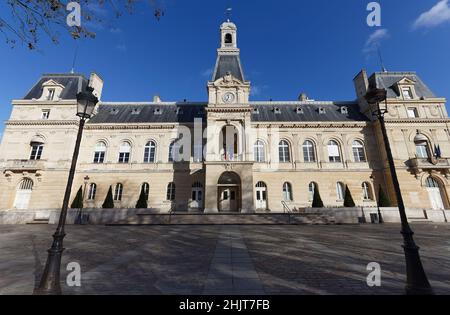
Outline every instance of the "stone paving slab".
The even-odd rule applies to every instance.
[[[84,226],[67,226],[61,272],[62,291],[66,294],[189,294],[197,295],[206,294],[222,295],[239,294],[254,295],[269,294],[403,294],[405,281],[404,253],[401,244],[400,225],[379,225],[337,226],[233,226],[138,226],[134,227]],[[0,225],[0,294],[31,294],[41,276],[55,227],[47,225]],[[424,224],[414,224],[415,238],[420,247],[423,264],[435,292],[439,294],[450,294],[450,225]],[[367,272],[366,267],[369,262],[378,262],[382,268],[382,286],[378,288],[369,288],[366,283]],[[82,272],[81,287],[68,287],[64,281],[69,272],[65,268],[69,262],[80,262]]]

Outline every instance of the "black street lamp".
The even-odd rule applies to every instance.
[[[377,104],[377,109],[373,114],[378,118],[382,133],[391,175],[396,195],[402,226],[401,232],[404,242],[403,246],[405,255],[407,279],[406,290],[406,294],[411,295],[429,295],[434,294],[433,290],[428,280],[422,264],[419,252],[419,248],[414,241],[413,237],[414,233],[409,225],[401,192],[388,137],[387,134],[384,115],[387,113],[387,93],[386,89],[381,89],[373,88],[366,94],[365,98],[369,104]],[[384,101],[385,103],[385,107],[382,111],[379,104]]]
[[[41,295],[57,295],[61,294],[60,279],[60,268],[62,253],[64,251],[63,244],[63,240],[65,236],[65,231],[64,231],[69,201],[80,147],[84,125],[86,120],[90,118],[96,105],[98,102],[98,98],[92,93],[94,89],[88,86],[85,91],[83,91],[77,94],[77,113],[76,115],[80,117],[80,121],[74,150],[68,178],[58,225],[53,237],[53,242],[51,247],[48,251],[48,255],[45,267],[39,286],[35,289],[34,294]]]

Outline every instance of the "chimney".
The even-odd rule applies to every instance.
[[[100,100],[101,98],[103,86],[103,81],[99,75],[95,73],[91,73],[89,81],[89,86],[93,88],[94,89],[93,94]]]
[[[306,93],[303,92],[299,95],[298,100],[303,102],[304,101],[310,100],[309,99]]]
[[[154,97],[153,95],[153,102],[156,103],[161,103],[161,99],[159,95],[155,95]]]
[[[363,99],[367,92],[368,92],[369,86],[368,78],[366,70],[362,69],[354,79],[354,84],[356,95],[358,99]]]

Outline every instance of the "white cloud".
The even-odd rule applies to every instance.
[[[363,52],[366,54],[372,53],[372,52],[376,51],[382,41],[390,37],[388,30],[386,29],[378,29],[370,35],[364,47]]]
[[[430,10],[423,13],[417,18],[413,25],[413,29],[424,28],[431,28],[450,21],[450,5],[449,0],[440,0],[437,4],[430,9]]]
[[[270,86],[266,85],[255,85],[253,84],[251,88],[250,95],[253,96],[260,96],[263,92],[265,90]]]

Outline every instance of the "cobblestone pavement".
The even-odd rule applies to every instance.
[[[322,226],[136,226],[118,227],[96,226],[67,226],[61,273],[61,284],[64,294],[296,294],[403,294],[405,280],[403,251],[401,247],[402,239],[399,225],[387,225]],[[31,294],[41,275],[55,226],[43,225],[2,225],[0,229],[0,294]],[[439,294],[450,294],[450,225],[414,224],[415,239],[420,247],[423,263],[434,290]],[[380,263],[382,270],[382,287],[371,288],[366,285],[367,265],[370,261]],[[65,268],[69,262],[78,262],[81,266],[81,287],[68,287],[64,281],[69,273]]]

